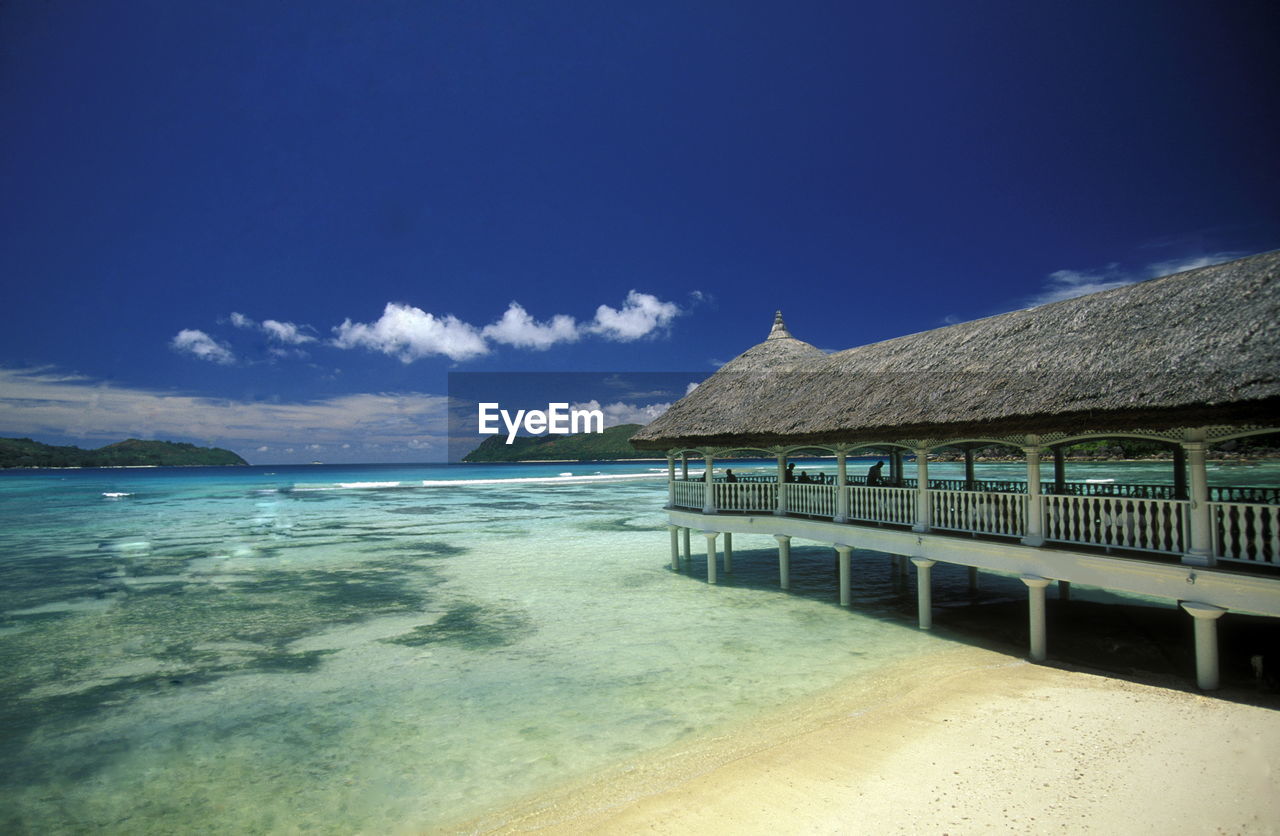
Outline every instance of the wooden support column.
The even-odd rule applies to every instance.
[[[1173,452],[1174,499],[1189,500],[1187,476],[1187,463],[1186,452],[1181,444],[1174,444]]]
[[[778,542],[779,554],[779,566],[780,588],[787,591],[790,587],[790,545],[791,537],[788,535],[773,535]]]
[[[1216,621],[1227,611],[1220,607],[1194,602],[1181,602],[1180,606],[1193,617],[1197,681],[1198,687],[1203,690],[1216,690],[1220,685]]]
[[[914,557],[910,560],[917,568],[918,618],[919,628],[923,630],[930,630],[932,626],[931,568],[936,564],[936,560]]]
[[[1065,454],[1063,445],[1056,445],[1051,448],[1053,454],[1054,472],[1054,493],[1058,495],[1065,493]]]
[[[787,506],[786,501],[786,454],[777,454],[777,484],[776,499],[777,505],[774,511],[774,515],[785,515]]]
[[[1022,448],[1026,456],[1027,478],[1027,502],[1025,534],[1021,541],[1024,545],[1036,547],[1044,545],[1044,504],[1041,492],[1041,478],[1040,459],[1043,448],[1033,442],[1034,437],[1028,437],[1028,445]]]
[[[682,527],[682,536],[683,556],[686,562],[691,561],[691,535],[689,527]]]
[[[1028,586],[1029,593],[1030,660],[1042,663],[1047,657],[1047,638],[1045,608],[1045,591],[1050,579],[1032,575],[1022,575],[1021,580]]]
[[[716,538],[719,532],[711,531],[702,531],[701,533],[706,537],[707,549],[707,573],[708,583],[713,584],[717,583],[717,569]]]
[[[916,449],[915,453],[917,458],[917,503],[916,520],[911,530],[918,532],[927,532],[930,527],[930,511],[929,507],[928,470],[927,449]]]
[[[1061,601],[1071,601],[1071,586],[1070,582],[1063,580],[1057,580],[1058,598]]]
[[[903,449],[896,447],[890,449],[890,460],[891,476],[889,484],[893,486],[901,486],[904,478]]]
[[[703,514],[712,514],[716,513],[716,508],[714,494],[713,466],[713,456],[709,453],[704,456],[705,464],[704,485],[704,497]]]
[[[979,589],[979,575],[977,567],[968,567],[968,587],[970,595],[973,595],[977,593]]]
[[[1216,562],[1212,553],[1212,519],[1207,480],[1206,457],[1207,443],[1202,438],[1181,442],[1188,458],[1189,500],[1187,525],[1189,530],[1188,547],[1182,558],[1184,564],[1203,566],[1213,566]]]
[[[674,507],[675,503],[675,461],[673,455],[668,455],[667,459],[668,465],[668,507]]]
[[[727,574],[732,572],[732,532],[723,532],[723,555],[724,571]]]
[[[850,606],[851,598],[851,554],[853,550],[852,546],[837,544],[835,548],[838,554],[839,596],[840,606],[846,607]]]
[[[679,526],[672,525],[668,525],[670,540],[671,562],[671,567],[673,571],[678,571],[680,567]]]
[[[976,490],[976,485],[974,463],[974,452],[972,446],[966,445],[963,449],[964,458],[965,480],[965,490],[972,491]]]
[[[836,498],[834,522],[841,523],[847,522],[848,516],[848,497],[845,488],[847,484],[847,452],[839,449],[836,454],[837,460]]]

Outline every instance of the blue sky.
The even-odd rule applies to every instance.
[[[0,7],[0,267],[7,313],[0,334],[0,435],[93,446],[133,435],[229,446],[253,462],[441,460],[447,373],[709,370],[763,338],[779,306],[796,336],[827,349],[843,348],[1039,303],[1060,296],[1280,247],[1280,55],[1275,4],[1262,2],[503,2],[224,2],[11,0]]]

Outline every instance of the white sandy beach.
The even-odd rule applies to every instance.
[[[538,798],[463,828],[470,832],[641,833],[691,834],[1088,832],[1107,833],[1280,833],[1280,712],[1186,692],[1031,664],[990,651],[963,647],[929,657],[927,667],[903,665],[868,682],[850,683],[758,724],[679,751],[668,751],[555,795]]]

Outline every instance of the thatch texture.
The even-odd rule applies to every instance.
[[[1100,430],[1151,429],[1240,424],[1277,425],[1280,410],[1280,253],[1273,252],[1089,295],[828,354],[790,336],[778,315],[769,338],[744,352],[632,438],[640,448],[853,442]]]

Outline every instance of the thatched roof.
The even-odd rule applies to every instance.
[[[1136,429],[1156,430],[1226,424],[1280,426],[1280,251],[829,354],[791,336],[778,313],[768,339],[744,352],[634,436],[632,442],[642,448],[853,442]]]

